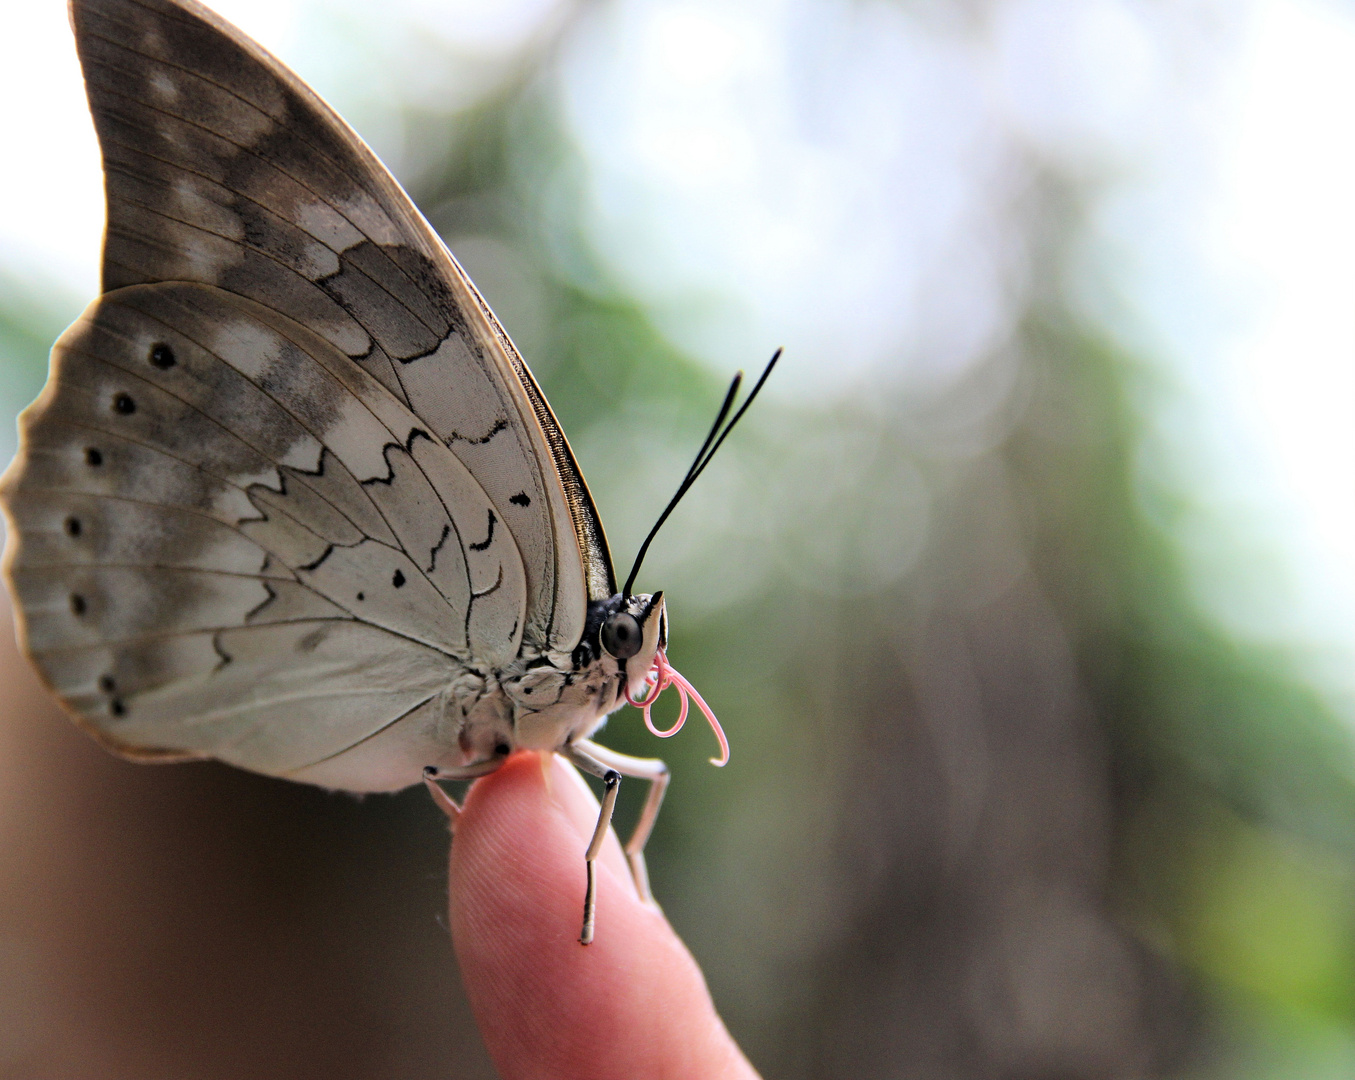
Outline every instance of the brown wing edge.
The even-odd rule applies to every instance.
[[[565,494],[583,561],[589,601],[607,600],[617,592],[614,566],[604,528],[589,489],[562,428],[530,369],[486,302],[466,276],[465,283],[470,288],[490,326],[504,349],[542,429]]]
[[[417,234],[421,233],[435,262],[442,259],[444,273],[464,287],[476,304],[465,315],[483,318],[481,341],[494,341],[503,351],[507,364],[531,406],[531,417],[537,422],[563,490],[583,566],[587,596],[590,601],[605,600],[617,592],[614,566],[604,529],[588,487],[566,437],[528,365],[477,288],[436,231],[360,135],[303,80],[284,63],[233,24],[197,0],[159,0],[166,5],[222,34],[259,62],[314,111],[318,120],[330,123],[345,137],[381,188],[389,209]],[[88,0],[68,0],[68,19],[78,39],[77,10]]]

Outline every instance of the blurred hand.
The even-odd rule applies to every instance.
[[[491,1056],[503,1079],[618,1080],[665,1077],[699,1080],[756,1080],[756,1073],[731,1038],[713,1007],[700,969],[661,913],[639,902],[616,835],[609,835],[598,861],[597,933],[589,947],[578,943],[585,883],[583,854],[597,821],[598,803],[577,771],[554,755],[520,753],[471,788],[451,846],[450,907],[452,935],[468,995]]]

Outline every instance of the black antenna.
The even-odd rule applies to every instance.
[[[750,393],[728,424],[721,428],[730,411],[743,379],[743,373],[739,372],[734,376],[717,416],[693,462],[672,498],[641,545],[622,592],[622,596],[629,596],[640,567],[652,541],[669,516],[704,470],[730,432],[740,420],[758,394],[782,354],[782,349],[778,347]]]

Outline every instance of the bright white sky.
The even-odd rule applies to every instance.
[[[1175,385],[1146,404],[1155,429],[1144,456],[1145,488],[1188,499],[1185,516],[1168,525],[1189,555],[1202,601],[1246,638],[1294,647],[1350,717],[1355,713],[1355,249],[1355,8],[1317,0],[1259,0],[1235,29],[1226,66],[1218,72],[1211,107],[1173,138],[1175,153],[1159,155],[1152,179],[1107,208],[1104,232],[1128,258],[1119,280],[1142,332],[1134,334]]]
[[[1186,0],[1173,6],[1117,0],[1003,0],[984,27],[960,19],[957,6],[867,0],[616,0],[593,8],[565,44],[557,78],[561,101],[586,165],[587,234],[617,285],[645,303],[672,340],[725,371],[787,344],[812,362],[787,366],[781,390],[817,398],[884,390],[923,397],[943,389],[1006,339],[1029,282],[1017,208],[1031,161],[1100,185],[1078,286],[1085,309],[1155,368],[1158,386],[1142,400],[1151,425],[1142,456],[1145,500],[1185,494],[1185,513],[1164,522],[1188,555],[1202,602],[1240,635],[1292,647],[1355,718],[1355,176],[1355,13],[1332,0]],[[397,166],[417,162],[398,125],[400,100],[462,104],[492,82],[503,61],[562,17],[568,0],[219,1],[217,8],[299,69]],[[98,161],[61,0],[0,0],[0,144],[6,147],[0,202],[0,266],[55,285],[69,294],[72,314],[94,293],[102,210]],[[433,41],[467,58],[452,73],[418,61]]]

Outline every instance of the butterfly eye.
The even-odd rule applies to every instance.
[[[607,653],[615,658],[624,660],[634,656],[640,649],[642,642],[642,632],[639,622],[627,612],[614,612],[602,625],[600,637],[602,646]]]

